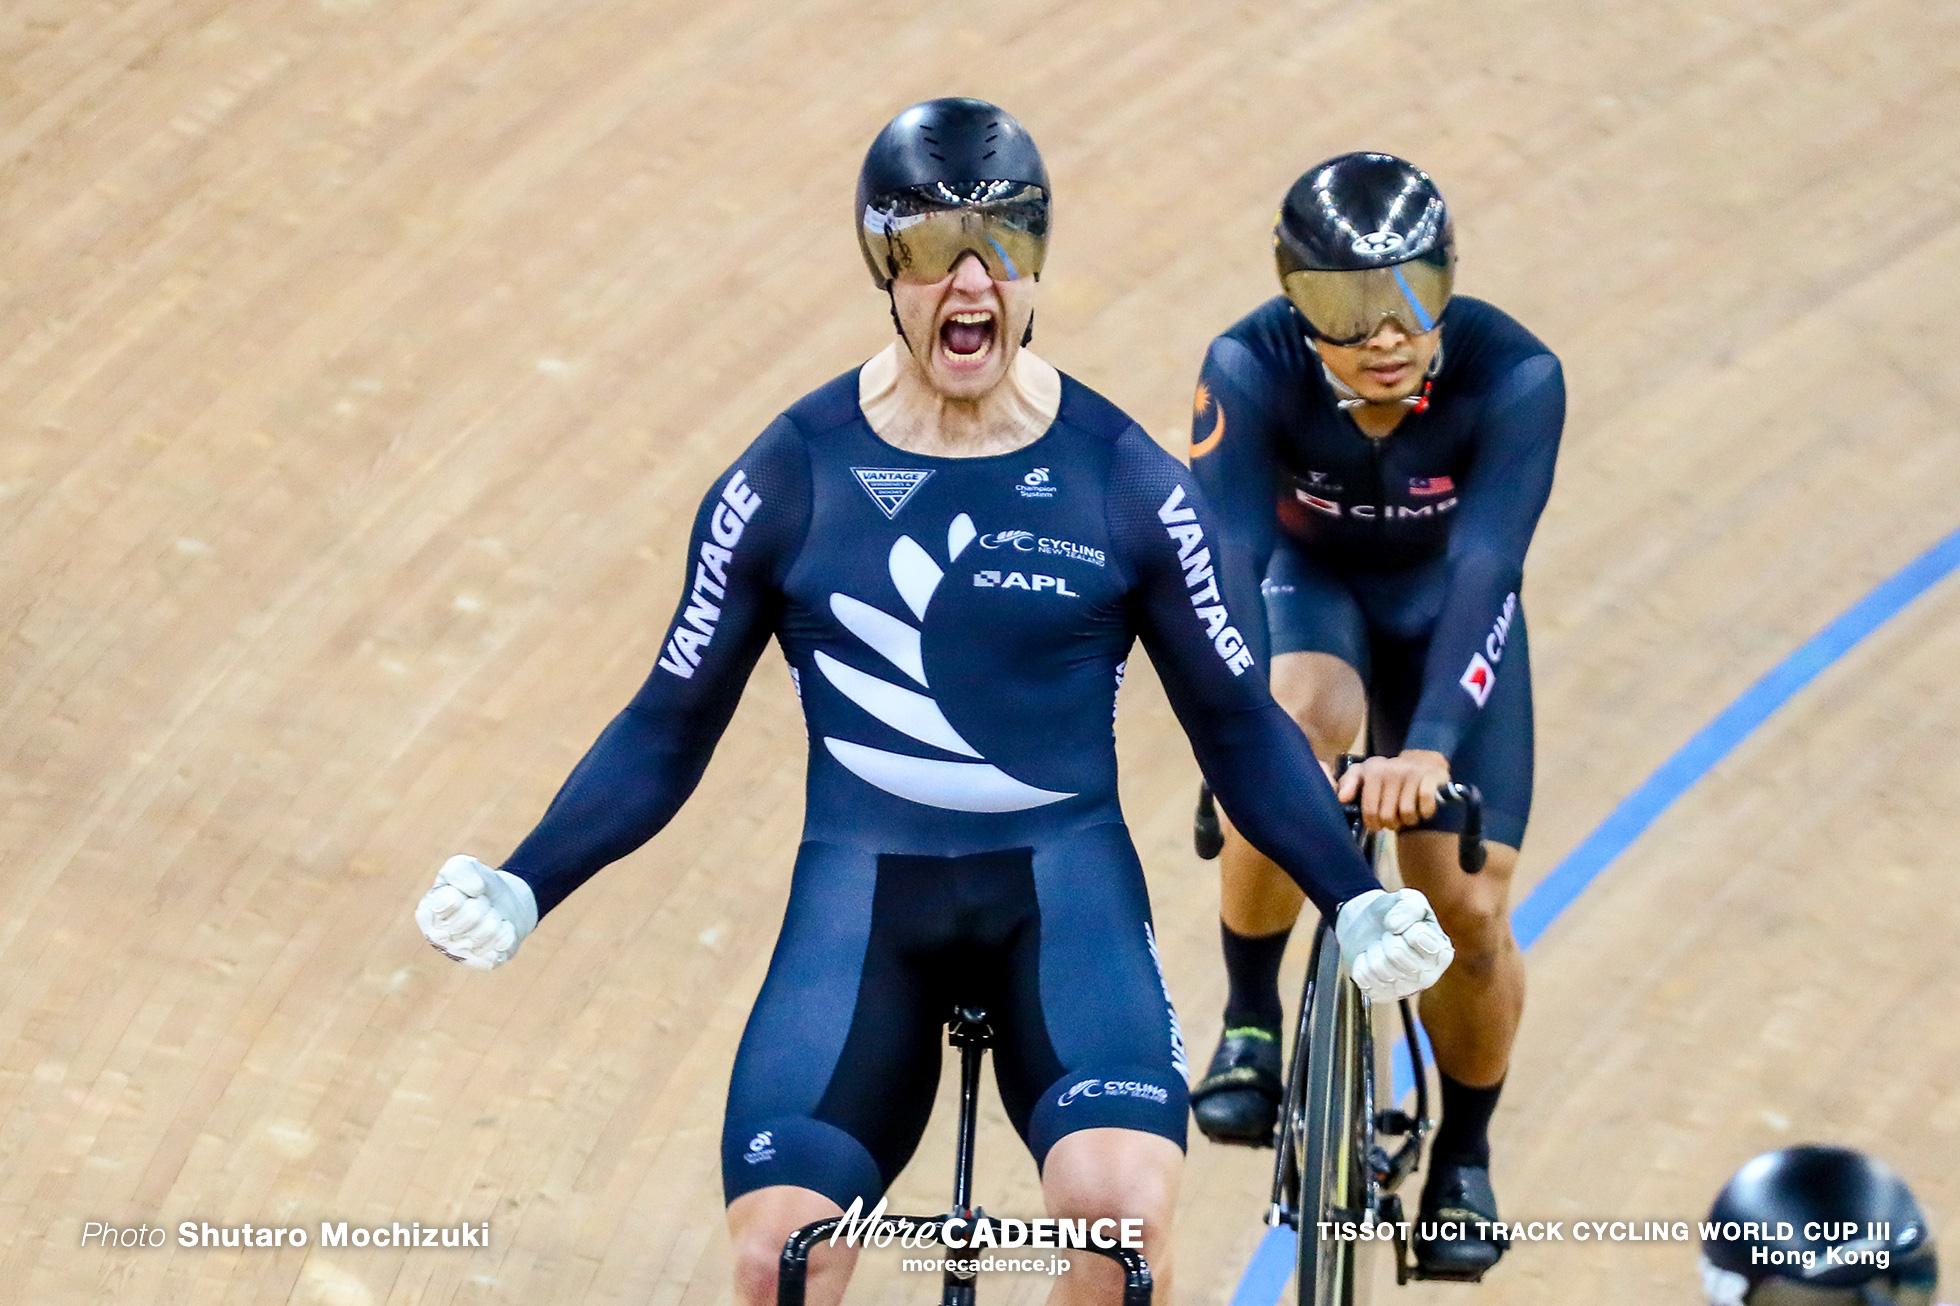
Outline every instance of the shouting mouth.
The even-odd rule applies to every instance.
[[[949,362],[956,367],[972,367],[984,361],[993,349],[997,323],[992,312],[983,310],[952,313],[940,328],[940,345]]]

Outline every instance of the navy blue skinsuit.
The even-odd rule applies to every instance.
[[[734,1066],[722,1144],[726,1199],[779,1183],[873,1203],[909,1158],[927,1121],[939,1068],[942,1026],[956,999],[986,1003],[997,1034],[996,1072],[1006,1110],[1040,1163],[1058,1138],[1082,1128],[1121,1125],[1184,1141],[1187,1102],[1182,1047],[1156,958],[1142,873],[1117,804],[1113,700],[1134,639],[1143,639],[1206,774],[1252,839],[1298,879],[1323,912],[1374,886],[1300,733],[1277,707],[1235,623],[1257,600],[1221,591],[1207,512],[1187,471],[1106,400],[1064,377],[1059,417],[1040,439],[1013,454],[956,460],[905,453],[878,440],[861,415],[853,372],[808,395],[769,426],[703,500],[690,543],[687,591],[650,679],[601,736],[505,868],[530,883],[542,912],[659,830],[693,789],[763,647],[775,635],[797,682],[811,738],[805,826],[782,933]]]
[[[1517,847],[1529,816],[1532,782],[1532,718],[1525,622],[1519,599],[1526,550],[1550,491],[1564,413],[1564,386],[1558,361],[1534,336],[1494,306],[1462,295],[1451,300],[1443,322],[1441,356],[1426,411],[1409,413],[1385,439],[1369,439],[1342,409],[1291,302],[1279,295],[1246,316],[1213,341],[1204,365],[1195,407],[1192,470],[1215,511],[1234,565],[1262,578],[1268,631],[1244,624],[1258,656],[1300,651],[1329,652],[1353,665],[1369,688],[1371,746],[1378,753],[1425,748],[1450,757],[1454,778],[1476,784],[1485,796],[1487,837]],[[1446,807],[1430,825],[1450,829],[1457,814]]]

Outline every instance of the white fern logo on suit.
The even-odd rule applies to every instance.
[[[1030,786],[992,765],[957,732],[931,695],[856,669],[819,650],[814,654],[816,666],[828,682],[871,716],[912,739],[973,761],[951,761],[884,750],[828,736],[822,741],[837,761],[866,782],[909,801],[950,810],[974,812],[1007,812],[1031,809],[1076,796]],[[923,665],[921,627],[844,593],[831,594],[830,609],[846,629],[922,689],[931,689]],[[944,573],[928,551],[907,534],[893,544],[887,563],[895,588],[921,626]],[[971,518],[963,512],[953,519],[948,532],[949,563],[974,541],[977,532]]]

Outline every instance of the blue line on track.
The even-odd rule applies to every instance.
[[[1867,637],[1960,566],[1960,530],[1954,531],[1885,581],[1774,667],[1696,734],[1629,795],[1537,885],[1512,914],[1512,926],[1521,946],[1529,948],[1592,881],[1660,817],[1671,805],[1798,692]],[[1273,1306],[1284,1290],[1294,1264],[1295,1232],[1283,1226],[1270,1229],[1258,1245],[1233,1294],[1231,1306]],[[1392,1091],[1398,1099],[1414,1085],[1405,1046],[1396,1044]]]

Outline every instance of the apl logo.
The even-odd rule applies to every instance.
[[[881,790],[917,803],[954,811],[997,812],[1028,810],[1076,796],[1027,785],[988,762],[953,726],[933,697],[851,666],[819,649],[813,659],[824,678],[851,702],[887,726],[919,742],[971,762],[898,753],[828,736],[822,740],[830,754],[849,771]],[[922,689],[930,689],[923,661],[921,627],[852,596],[833,592],[829,608],[842,626]],[[928,551],[909,535],[901,535],[889,550],[888,573],[898,594],[922,626],[945,573]],[[947,540],[949,562],[956,560],[979,534],[970,517],[962,512],[950,524]]]
[[[1066,597],[1081,597],[1080,593],[1070,588],[1066,577],[1035,573],[1024,573],[1019,571],[977,570],[973,578],[974,587],[982,588],[1021,589],[1032,593],[1044,591]]]
[[[1404,243],[1404,237],[1391,230],[1383,229],[1355,237],[1351,243],[1351,248],[1356,254],[1366,257],[1379,257],[1391,254],[1401,249]]]

